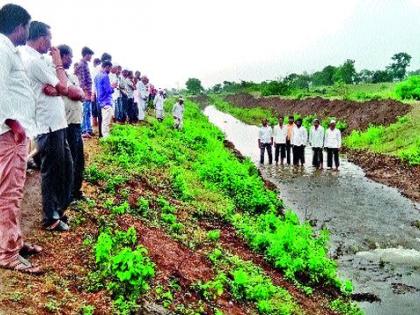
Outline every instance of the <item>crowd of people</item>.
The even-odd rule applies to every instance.
[[[85,46],[81,52],[81,60],[72,66],[73,52],[69,45],[51,46],[52,35],[50,26],[42,22],[32,21],[29,13],[19,5],[7,4],[0,9],[0,217],[0,267],[33,274],[41,273],[43,269],[32,264],[24,257],[40,253],[43,249],[39,246],[24,242],[20,225],[20,208],[25,180],[28,154],[40,169],[43,218],[43,228],[47,231],[69,231],[66,209],[73,201],[83,199],[82,187],[84,167],[84,159],[83,138],[87,141],[94,135],[94,127],[97,127],[99,137],[109,137],[111,122],[135,124],[145,120],[148,107],[154,105],[156,117],[161,122],[164,118],[164,102],[166,95],[165,90],[156,90],[147,77],[112,63],[112,56],[108,53],[103,53],[100,59],[94,59],[92,73],[89,66],[95,51]],[[174,128],[182,128],[184,102],[181,97],[173,107]]]
[[[267,153],[270,165],[273,161],[272,150],[273,144],[275,151],[275,158],[276,166],[279,162],[283,166],[285,159],[289,166],[292,160],[294,166],[303,166],[305,163],[305,149],[308,143],[312,148],[313,153],[312,158],[312,165],[317,169],[323,169],[323,151],[327,151],[327,167],[332,170],[334,161],[335,170],[338,170],[340,164],[339,157],[339,153],[341,146],[341,134],[340,130],[336,128],[336,120],[330,120],[329,127],[325,130],[321,125],[319,119],[313,119],[313,125],[310,129],[308,138],[308,131],[302,125],[302,119],[294,120],[294,116],[289,116],[287,124],[284,124],[283,116],[278,118],[278,123],[272,128],[268,123],[267,119],[263,120],[261,128],[259,129],[258,144],[260,151],[260,163],[264,164],[265,150]]]

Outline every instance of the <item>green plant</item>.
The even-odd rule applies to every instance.
[[[212,230],[207,233],[207,238],[211,241],[215,242],[219,240],[220,238],[221,233],[220,230]]]
[[[395,92],[397,96],[401,99],[412,99],[419,100],[420,98],[420,76],[411,76],[406,80],[398,84],[395,88]]]
[[[80,312],[83,315],[93,315],[95,310],[95,307],[91,305],[84,305],[86,306],[82,306]]]
[[[98,240],[95,246],[95,257],[98,268],[97,277],[106,284],[107,289],[111,292],[114,299],[114,304],[120,313],[127,314],[137,307],[136,303],[139,296],[144,293],[149,289],[148,281],[155,276],[154,265],[147,256],[147,250],[141,246],[136,245],[137,241],[136,233],[134,228],[129,228],[126,232],[122,231],[110,232],[103,232],[99,235]]]

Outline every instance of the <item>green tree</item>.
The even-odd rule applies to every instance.
[[[311,77],[312,84],[315,86],[320,86],[325,85],[330,86],[334,84],[333,76],[337,70],[336,66],[329,65],[325,67],[324,67],[322,71],[315,72]]]
[[[355,67],[354,65],[355,61],[349,59],[344,62],[344,64],[340,66],[334,74],[333,78],[334,82],[338,82],[336,83],[342,82],[347,84],[351,84],[354,83],[356,76],[356,72]]]
[[[198,94],[204,90],[199,79],[195,78],[189,78],[186,83],[186,86],[189,93],[194,94]]]
[[[372,77],[372,83],[390,82],[393,80],[393,76],[392,75],[389,71],[385,70],[376,70],[378,71],[374,71]]]
[[[393,79],[396,79],[400,81],[404,79],[406,75],[407,71],[407,67],[411,64],[410,63],[412,57],[408,54],[404,52],[399,52],[401,53],[394,54],[392,58],[393,62],[387,68],[390,73],[391,74]]]
[[[367,69],[363,69],[357,74],[358,80],[359,82],[366,83],[370,83],[372,82],[372,78],[374,73],[373,71]]]
[[[222,86],[219,82],[218,84],[216,84],[212,87],[212,91],[215,93],[220,93],[222,90]]]

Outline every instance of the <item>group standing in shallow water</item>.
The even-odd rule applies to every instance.
[[[313,119],[313,125],[310,129],[308,138],[308,132],[302,124],[302,119],[297,119],[295,123],[293,116],[288,116],[288,122],[285,126],[283,117],[278,117],[278,123],[273,128],[268,124],[268,120],[264,119],[259,130],[258,139],[258,146],[260,150],[260,163],[264,165],[264,159],[266,150],[270,165],[273,161],[272,147],[274,146],[275,154],[274,155],[276,166],[280,161],[280,165],[284,165],[285,158],[287,164],[290,165],[292,160],[295,167],[305,165],[305,149],[308,144],[312,147],[313,154],[312,159],[312,165],[317,169],[323,169],[324,162],[323,151],[327,151],[327,168],[332,169],[334,164],[334,169],[338,170],[340,165],[339,154],[341,147],[341,134],[340,130],[336,128],[336,120],[330,120],[329,127],[325,130],[320,124],[320,119]]]

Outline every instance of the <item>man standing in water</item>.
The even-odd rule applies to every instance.
[[[293,165],[296,166],[300,165],[303,166],[305,162],[305,147],[307,143],[308,137],[307,130],[302,125],[302,119],[300,118],[296,120],[296,126],[294,127],[292,136],[291,143],[293,147]]]
[[[326,130],[325,137],[325,145],[324,145],[327,150],[327,166],[330,170],[332,168],[333,160],[334,157],[335,170],[339,171],[338,170],[339,166],[339,151],[341,147],[341,134],[340,130],[336,129],[336,122],[335,120],[331,120],[329,128]]]
[[[311,147],[312,145],[313,154],[312,165],[316,168],[323,169],[323,156],[324,134],[324,129],[321,125],[320,127],[320,123],[319,119],[314,119],[312,129],[311,127],[309,140]]]
[[[286,147],[285,145],[286,152],[286,156],[287,164],[290,165],[291,163],[291,146],[292,148],[291,141],[293,133],[293,130],[295,126],[294,121],[294,116],[292,115],[291,114],[288,118],[287,130],[286,141]]]
[[[275,151],[275,161],[277,166],[279,159],[279,154],[280,152],[280,157],[281,165],[284,165],[284,160],[286,156],[286,143],[287,131],[287,127],[285,127],[283,123],[283,119],[280,115],[278,118],[278,125],[274,126],[274,130],[273,131],[274,135]]]
[[[273,133],[272,129],[268,124],[268,123],[267,119],[263,119],[262,124],[262,126],[259,131],[258,144],[259,149],[260,147],[260,163],[264,165],[264,158],[265,150],[267,150],[267,152],[269,160],[269,164],[272,164],[272,153],[273,137]]]

